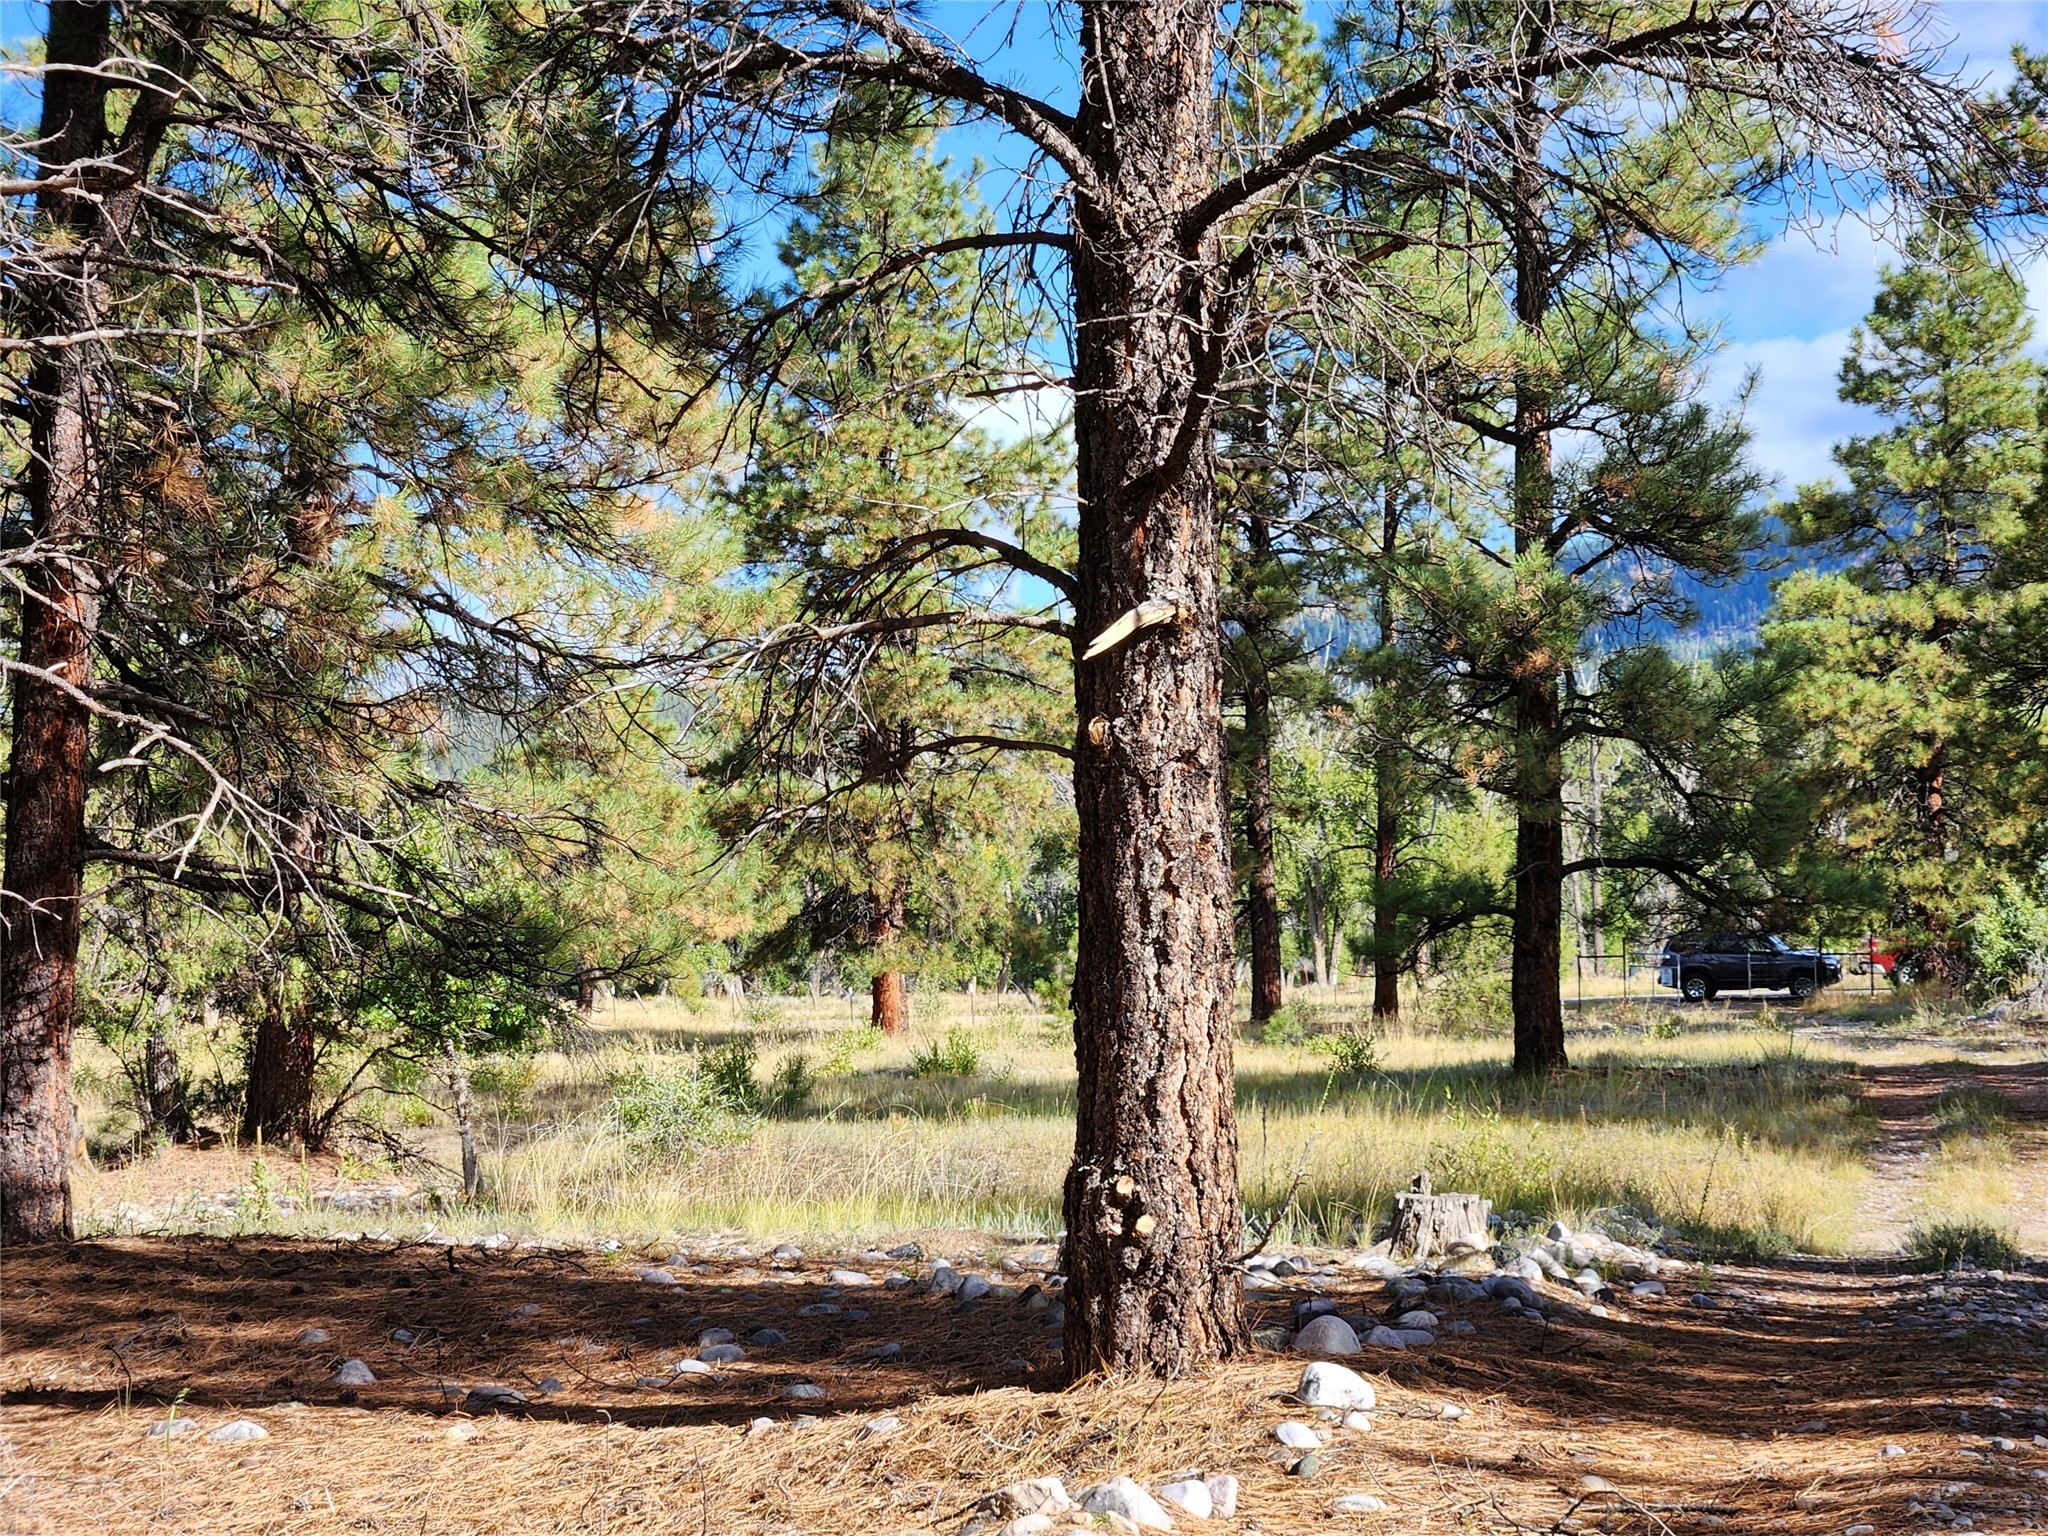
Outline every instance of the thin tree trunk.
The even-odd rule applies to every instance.
[[[1563,910],[1563,770],[1559,667],[1556,658],[1526,653],[1516,658],[1514,702],[1516,836],[1510,989],[1514,1035],[1514,1070],[1527,1075],[1566,1066],[1561,989],[1561,930]],[[1539,157],[1545,122],[1526,86],[1515,107],[1516,160],[1511,238],[1514,246],[1517,321],[1532,343],[1540,344],[1551,302],[1551,259],[1543,215],[1546,186]],[[1512,494],[1517,556],[1548,556],[1554,513],[1551,408],[1541,369],[1524,371],[1516,380]],[[1537,652],[1546,648],[1538,614],[1519,615]]]
[[[1591,862],[1586,874],[1588,893],[1586,939],[1594,957],[1594,974],[1599,977],[1604,960],[1604,921],[1602,904],[1604,899],[1601,866],[1603,835],[1603,789],[1600,738],[1594,737],[1588,741],[1589,818],[1586,853]]]
[[[469,1070],[452,1047],[446,1054],[446,1067],[459,1139],[461,1171],[465,1203],[474,1204],[481,1194],[480,1168],[474,1131],[474,1114]]]
[[[1374,880],[1373,925],[1374,971],[1373,1018],[1386,1024],[1399,1018],[1398,968],[1395,955],[1396,915],[1392,887],[1398,873],[1399,823],[1399,762],[1390,727],[1392,711],[1383,697],[1374,699],[1378,733],[1374,758]],[[1390,655],[1398,640],[1398,620],[1393,600],[1392,562],[1399,542],[1401,515],[1399,489],[1393,477],[1395,447],[1391,422],[1387,434],[1388,482],[1383,491],[1380,562],[1375,598],[1379,648]]]
[[[1171,600],[1177,617],[1076,668],[1079,945],[1075,995],[1078,1104],[1075,1157],[1066,1181],[1066,1359],[1077,1374],[1108,1368],[1176,1377],[1249,1348],[1237,1261],[1243,1249],[1232,1063],[1234,943],[1218,621],[1218,539],[1208,411],[1222,360],[1203,273],[1214,269],[1214,240],[1185,245],[1179,216],[1214,184],[1214,7],[1210,0],[1132,0],[1081,7],[1082,82],[1077,137],[1103,188],[1076,199],[1072,261],[1077,348],[1075,423],[1079,493],[1078,628],[1085,642],[1142,601]]]
[[[1526,746],[1517,809],[1510,993],[1514,1025],[1514,1071],[1530,1075],[1564,1068],[1566,1061],[1561,990],[1561,940],[1563,909],[1563,780],[1561,756],[1555,748],[1557,703],[1556,689],[1540,680],[1518,699],[1517,730]]]
[[[107,391],[102,352],[86,343],[34,354],[25,389],[30,445],[27,484],[30,540],[46,552],[22,571],[20,663],[14,679],[0,912],[7,929],[0,951],[0,1243],[71,1237],[71,1055],[83,879],[90,712],[68,689],[89,689],[100,599],[90,549],[99,525],[102,469],[98,414]],[[54,0],[49,9],[47,56],[39,136],[39,170],[50,176],[100,155],[108,85],[97,72],[108,52],[111,6]],[[46,278],[34,283],[20,318],[32,334],[62,334],[91,328],[95,306],[87,272],[74,281]],[[38,217],[84,246],[97,222],[92,198],[67,192],[38,193]]]
[[[1250,751],[1245,792],[1245,835],[1250,861],[1248,912],[1251,934],[1252,1020],[1256,1025],[1269,1019],[1283,1007],[1281,916],[1276,868],[1272,806],[1271,765],[1271,691],[1263,675],[1247,679],[1245,695],[1245,730]]]
[[[152,1027],[146,1042],[143,1062],[145,1131],[174,1143],[189,1139],[193,1126],[178,1060],[173,1026],[167,1005]]]

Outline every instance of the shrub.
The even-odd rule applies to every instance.
[[[964,1029],[956,1026],[949,1030],[944,1038],[928,1047],[912,1050],[911,1069],[913,1075],[921,1078],[945,1076],[971,1076],[980,1070],[982,1063],[981,1049]]]
[[[817,1077],[846,1076],[852,1072],[855,1056],[880,1048],[885,1038],[883,1031],[870,1023],[838,1031],[832,1035],[826,1053],[817,1070]]]
[[[751,1039],[740,1037],[732,1040],[712,1051],[704,1060],[702,1074],[712,1090],[719,1095],[731,1110],[746,1115],[758,1114],[763,1106],[765,1096],[754,1075],[757,1048]]]
[[[677,1162],[689,1162],[708,1150],[746,1141],[755,1128],[754,1115],[737,1110],[724,1091],[699,1069],[693,1059],[675,1058],[638,1063],[610,1077],[609,1115],[623,1136],[636,1146]]]
[[[2020,1253],[2011,1234],[1982,1220],[1955,1220],[1918,1225],[1910,1231],[1906,1241],[1906,1254],[1931,1268],[1945,1270],[1967,1263],[1986,1268],[2009,1268],[2019,1261]]]
[[[1269,1046],[1280,1047],[1298,1046],[1304,1041],[1305,1025],[1299,1005],[1289,1004],[1277,1010],[1264,1021],[1261,1030],[1261,1042]]]
[[[1344,1077],[1364,1077],[1378,1070],[1377,1037],[1368,1030],[1352,1028],[1317,1037],[1312,1043],[1312,1049],[1329,1058],[1332,1072]]]
[[[815,1082],[807,1056],[797,1051],[781,1061],[766,1091],[766,1108],[774,1113],[792,1114],[806,1107],[813,1093]]]

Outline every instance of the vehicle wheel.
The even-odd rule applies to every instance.
[[[1808,974],[1800,974],[1792,977],[1789,983],[1789,990],[1793,999],[1801,1001],[1811,998],[1817,989],[1814,977]]]
[[[1891,980],[1894,986],[1912,985],[1920,979],[1920,965],[1916,958],[1901,958],[1895,965],[1891,974]]]
[[[1710,1000],[1715,994],[1716,990],[1709,976],[1705,972],[1688,972],[1682,977],[1681,992],[1686,1001],[1703,1002]]]

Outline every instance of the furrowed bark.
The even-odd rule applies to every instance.
[[[1214,15],[1211,0],[1131,0],[1082,6],[1083,91],[1076,129],[1104,182],[1104,197],[1078,207],[1073,251],[1080,562],[1079,633],[1092,637],[1142,601],[1172,600],[1178,616],[1077,667],[1078,732],[1075,778],[1079,831],[1079,950],[1075,988],[1078,1107],[1075,1158],[1065,1184],[1068,1359],[1071,1370],[1183,1375],[1248,1347],[1236,1261],[1242,1243],[1231,1053],[1234,943],[1221,700],[1216,507],[1206,399],[1213,250],[1178,248],[1177,225],[1214,179]]]
[[[0,952],[0,1243],[71,1237],[70,1164],[73,1116],[69,1090],[81,908],[90,714],[80,701],[47,678],[89,689],[100,598],[88,550],[99,525],[102,470],[96,418],[105,394],[103,354],[92,345],[43,351],[30,364],[25,395],[32,457],[27,476],[30,536],[47,554],[27,566],[22,577],[20,661],[48,676],[16,673],[13,686],[13,738],[6,783],[6,853],[0,900],[7,931]],[[42,175],[97,158],[105,135],[106,83],[94,72],[107,56],[111,7],[54,0],[50,12],[40,131]],[[94,321],[89,277],[73,281],[45,278],[30,287],[25,319],[34,334],[61,335],[88,330]],[[89,242],[96,220],[93,201],[82,193],[40,192],[38,214],[80,243]]]
[[[1391,886],[1398,873],[1399,823],[1399,795],[1394,786],[1400,770],[1398,750],[1388,728],[1391,711],[1383,708],[1374,760],[1373,901],[1374,981],[1372,1017],[1387,1024],[1399,1020],[1399,969],[1395,961],[1396,914]],[[1401,529],[1400,487],[1391,475],[1383,491],[1379,553],[1382,566],[1376,581],[1375,604],[1379,647],[1390,653],[1399,639],[1394,596],[1393,565]],[[1394,464],[1397,446],[1390,420],[1386,444],[1388,463]]]

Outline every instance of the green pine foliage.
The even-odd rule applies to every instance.
[[[1841,372],[1841,397],[1886,417],[1885,428],[1844,442],[1835,453],[1845,483],[1804,487],[1786,515],[1796,535],[1831,561],[1785,579],[1766,637],[1792,673],[1789,715],[1804,735],[1810,783],[1848,861],[1879,873],[1884,896],[1880,920],[1929,953],[1930,973],[1967,971],[1965,929],[2038,819],[2012,793],[2025,783],[2030,744],[1999,717],[1978,654],[2025,628],[2026,588],[2000,585],[2030,538],[2030,511],[2040,493],[2042,369],[2025,351],[2033,331],[2021,283],[1964,228],[1930,224],[1913,238],[1900,265],[1886,269],[1876,304],[1853,336]]]

